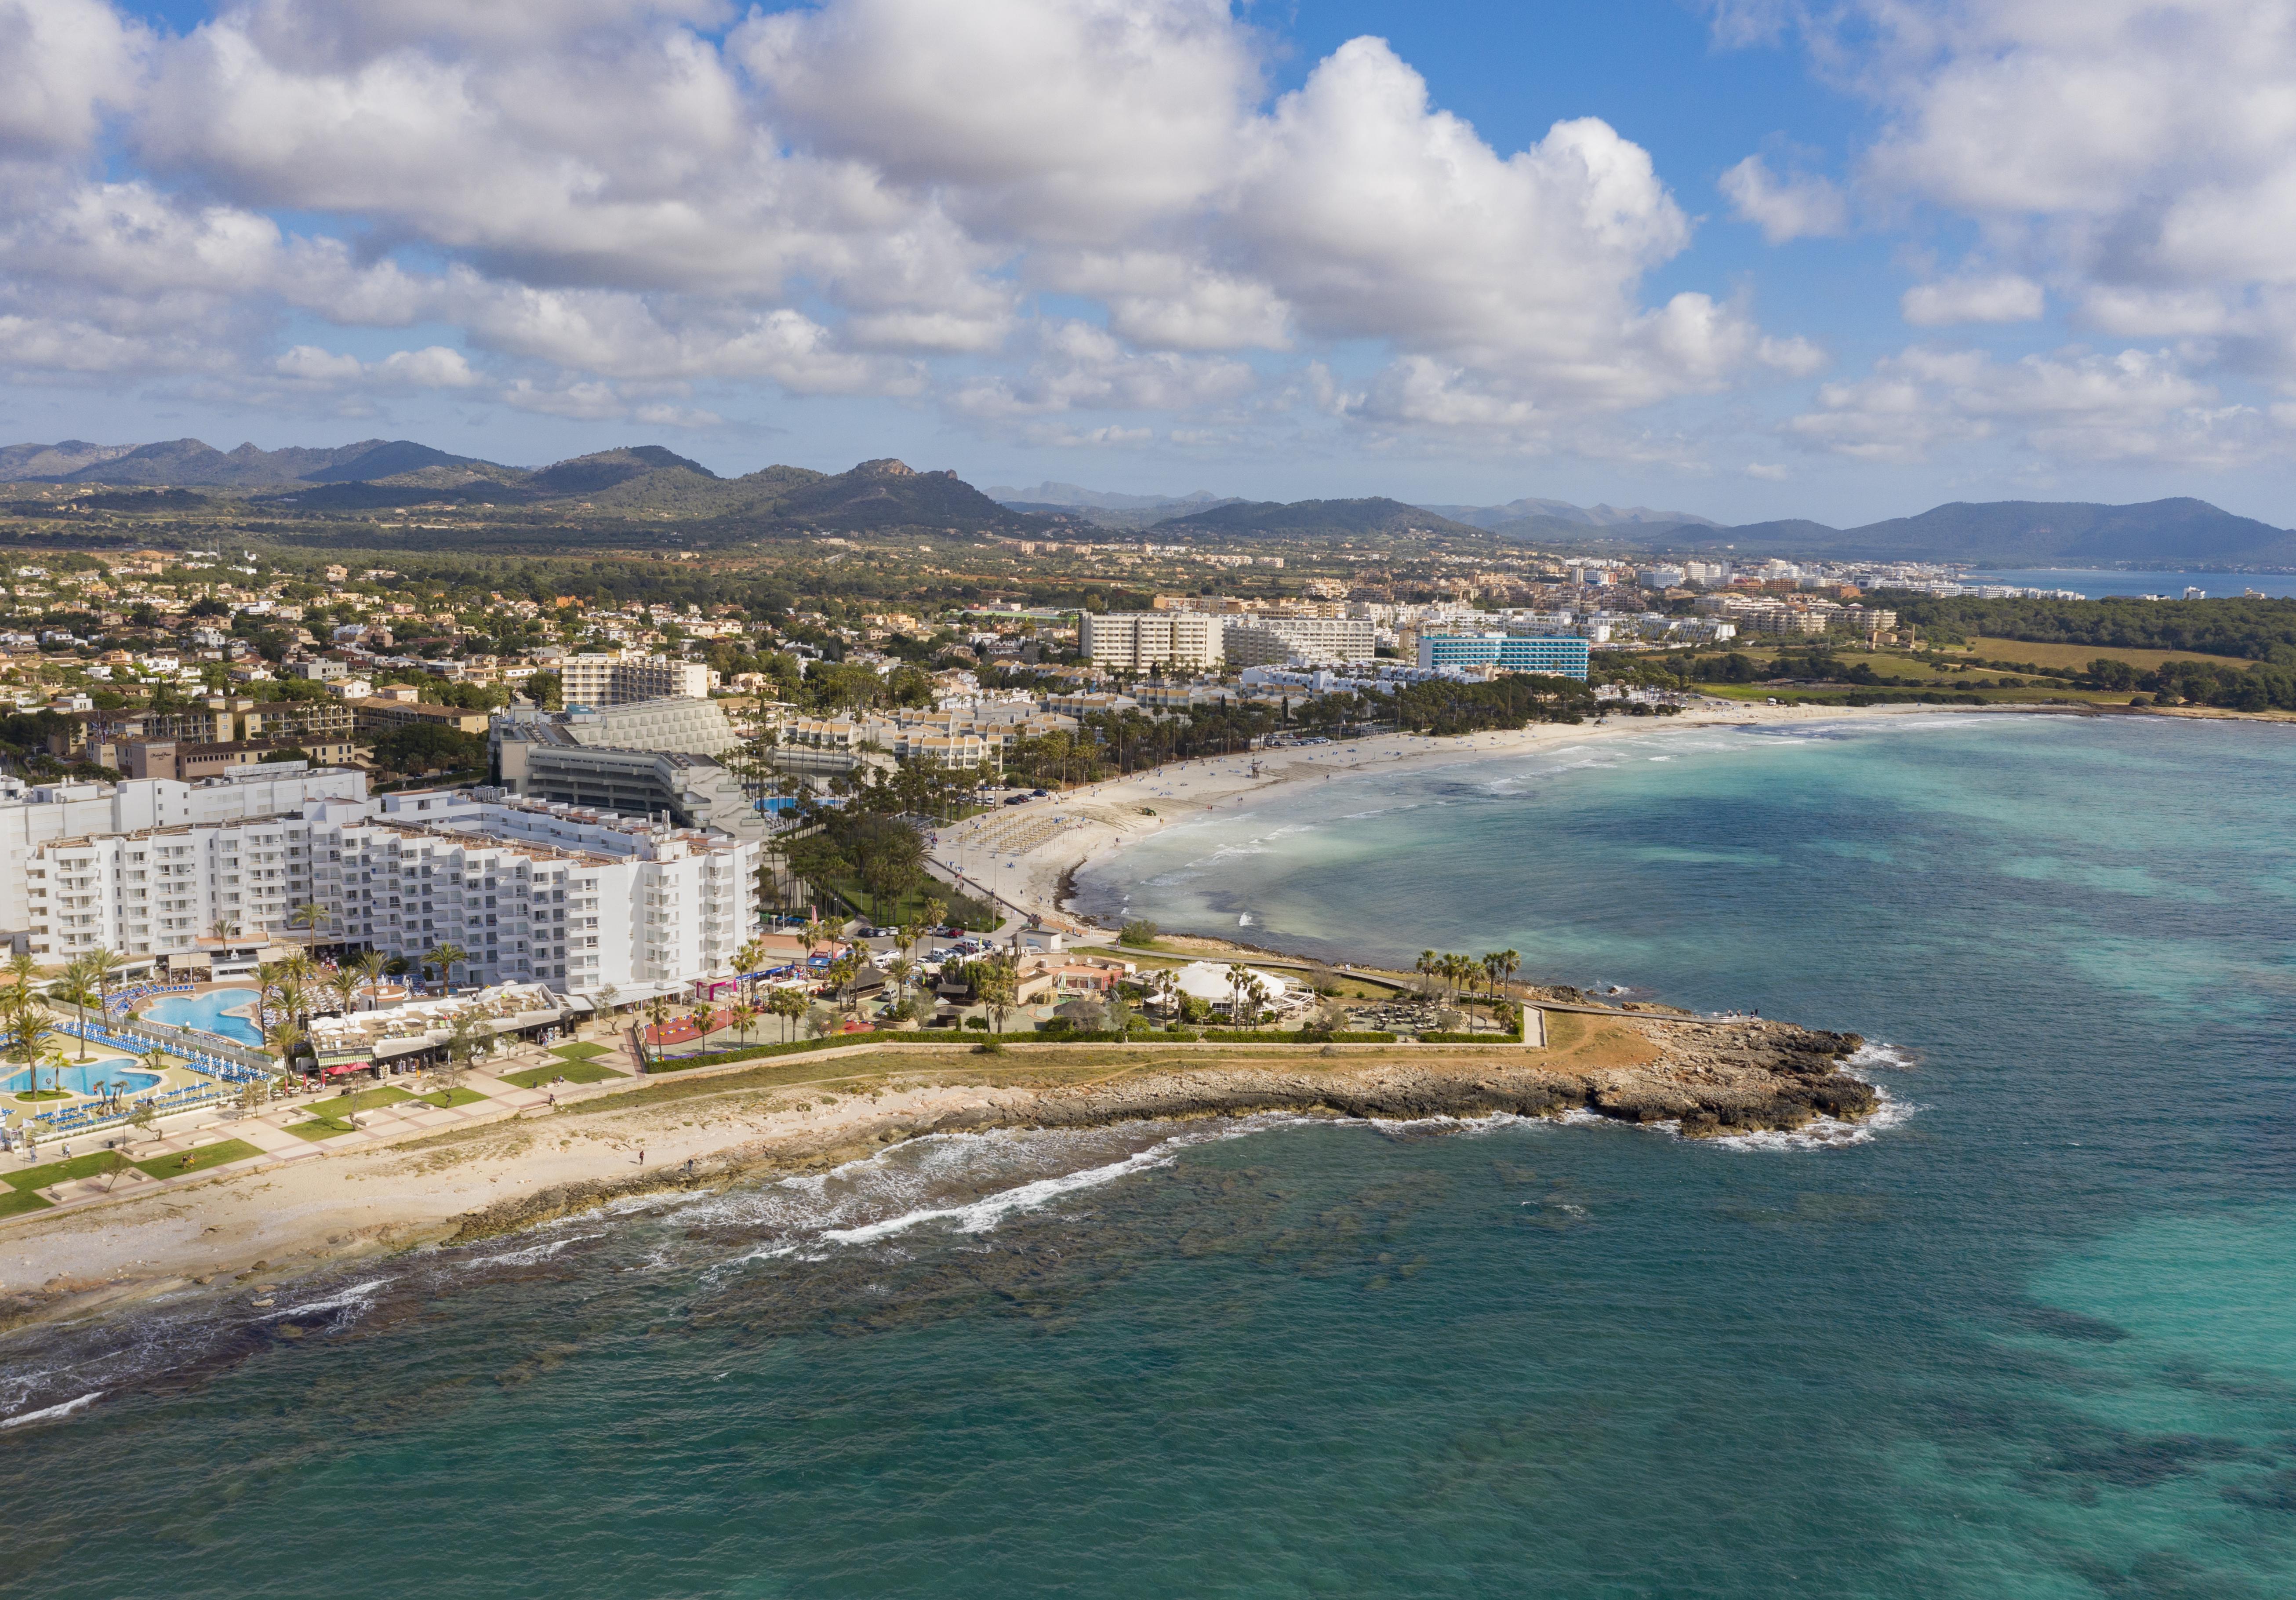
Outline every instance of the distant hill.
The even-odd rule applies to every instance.
[[[661,473],[674,474],[673,482],[693,477],[713,483],[723,481],[703,466],[660,447],[644,446],[621,447],[562,461],[527,475],[518,485],[538,497],[599,494],[636,480],[650,480]]]
[[[1422,508],[1458,522],[1492,531],[1520,532],[1524,525],[1556,523],[1594,528],[1634,527],[1718,526],[1713,520],[1693,513],[1637,506],[1619,508],[1602,504],[1588,508],[1557,500],[1523,498],[1500,505],[1488,506],[1423,505]]]
[[[1871,558],[1886,554],[2009,567],[2128,563],[2269,564],[2296,562],[2296,533],[2226,512],[2197,498],[2179,497],[2129,505],[2045,502],[1952,503],[1911,517],[1893,519],[1839,532],[1807,523],[1774,525],[1818,541],[1812,553]]]
[[[1482,531],[1438,516],[1423,509],[1384,497],[1291,502],[1234,502],[1169,518],[1152,525],[1163,530],[1197,529],[1207,533],[1242,536],[1259,534],[1330,535],[1405,534],[1413,531],[1471,536]]]
[[[266,452],[249,443],[226,453],[193,438],[135,446],[98,446],[78,440],[0,447],[0,481],[102,484],[109,486],[194,488],[245,488],[376,480],[424,468],[492,466],[409,441],[365,440],[333,448],[291,447]]]
[[[991,485],[981,491],[999,503],[1051,506],[1063,509],[1135,512],[1164,509],[1168,514],[1201,506],[1232,503],[1234,497],[1217,496],[1205,489],[1181,496],[1136,495],[1089,489],[1078,485],[1048,480],[1028,489]]]

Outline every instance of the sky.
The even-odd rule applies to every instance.
[[[528,465],[622,444],[660,444],[729,475],[781,461],[832,471],[886,455],[983,484],[1494,505],[1525,496],[1851,525],[1954,500],[2200,497],[2282,526],[2296,514],[2296,0],[1515,0],[1405,5],[1359,0],[833,0],[787,8],[698,0],[256,0],[240,4],[0,0],[0,443],[201,438],[225,449],[398,438]]]

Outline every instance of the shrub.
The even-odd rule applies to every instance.
[[[1144,919],[1131,919],[1123,923],[1118,939],[1120,944],[1140,948],[1147,948],[1152,946],[1160,932],[1158,926],[1152,921]]]

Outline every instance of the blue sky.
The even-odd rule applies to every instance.
[[[755,11],[707,0],[357,0],[120,7],[102,0],[0,0],[0,434],[8,441],[201,437],[226,447],[403,436],[503,461],[539,462],[624,442],[661,443],[729,473],[782,460],[834,470],[882,454],[988,483],[1488,503],[1529,496],[1856,523],[1955,499],[2202,497],[2286,525],[2296,402],[2296,130],[2275,110],[2296,66],[2296,26],[2282,1],[1632,0],[1604,5],[1106,0],[852,0]]]

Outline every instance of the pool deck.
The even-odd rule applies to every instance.
[[[310,1120],[310,1105],[341,1092],[346,1086],[275,1103],[258,1114],[212,1106],[167,1119],[160,1136],[136,1141],[124,1152],[141,1162],[234,1139],[256,1146],[260,1155],[163,1179],[132,1169],[115,1180],[101,1177],[72,1180],[33,1191],[53,1207],[0,1219],[0,1230],[24,1217],[52,1217],[56,1210],[91,1207],[193,1184],[222,1173],[234,1175],[368,1149],[430,1134],[505,1120],[549,1107],[554,1093],[561,1105],[632,1087],[622,1079],[529,1090],[502,1081],[504,1076],[557,1061],[541,1047],[528,1045],[463,1073],[461,1087],[484,1097],[476,1103],[448,1109],[412,1101],[361,1110],[358,1128],[320,1140],[306,1140],[288,1129]],[[102,1150],[124,1130],[108,1130],[104,1134],[43,1142],[37,1160],[21,1153],[0,1157],[0,1165],[19,1169],[62,1159],[67,1146],[77,1155]],[[636,1079],[637,1069],[623,1033],[600,1031],[589,1040],[611,1049],[594,1063]],[[373,1087],[404,1084],[389,1078]]]

